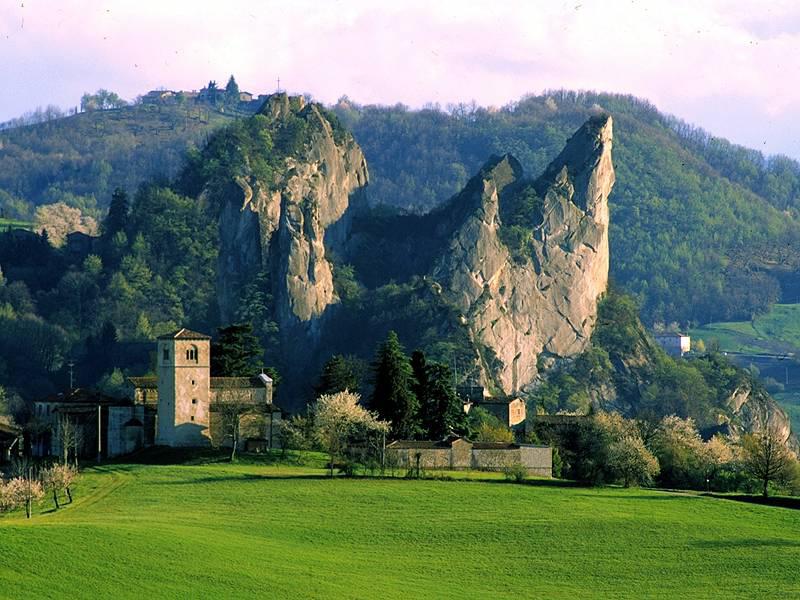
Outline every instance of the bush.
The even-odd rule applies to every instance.
[[[527,469],[521,463],[516,463],[504,468],[503,471],[506,480],[518,483],[524,482],[528,475]]]
[[[357,468],[357,463],[353,461],[348,460],[336,466],[338,466],[339,473],[347,477],[351,477],[355,476]]]

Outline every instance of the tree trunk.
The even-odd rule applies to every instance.
[[[53,488],[53,499],[55,506],[55,507],[57,511],[60,507],[59,503],[58,498],[57,488]]]
[[[31,518],[32,508],[32,500],[29,496],[26,500],[25,504],[26,510],[26,518],[29,519]]]
[[[69,487],[67,487],[65,488],[69,501],[70,505],[71,504],[73,500],[71,493],[71,491]]]
[[[330,477],[333,478],[334,474],[334,454],[332,451],[329,456]]]
[[[764,498],[768,498],[768,487],[769,479],[765,477],[763,483],[763,492],[762,494]]]

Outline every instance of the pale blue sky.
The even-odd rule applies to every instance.
[[[278,75],[284,87],[331,103],[345,93],[358,102],[415,105],[475,100],[482,105],[502,105],[529,92],[537,93],[548,88],[588,89],[629,93],[648,99],[661,109],[737,142],[766,151],[800,157],[800,2],[783,0],[561,1],[435,1],[381,2],[374,0],[267,1],[109,0],[0,0],[0,69],[5,89],[0,100],[0,122],[49,102],[63,107],[76,106],[82,93],[104,87],[130,99],[153,88],[196,89],[212,78],[222,83],[234,72],[242,88],[256,92],[273,91]]]

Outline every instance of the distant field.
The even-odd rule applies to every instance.
[[[769,313],[756,317],[753,321],[712,323],[690,331],[693,341],[703,339],[707,345],[712,340],[718,340],[721,350],[731,353],[741,353],[731,356],[741,367],[753,363],[760,369],[762,376],[768,376],[787,386],[783,392],[772,393],[774,397],[791,418],[793,431],[800,433],[800,304],[779,304],[774,306]],[[793,358],[769,358],[748,356],[767,354],[773,355],[794,354]]]
[[[362,479],[326,479],[318,467],[223,463],[186,466],[115,465],[90,469],[84,475],[74,504],[56,513],[38,514],[29,522],[15,514],[0,519],[0,597],[183,598],[559,598],[799,597],[800,584],[795,571],[800,558],[800,512],[702,497],[641,490],[571,488],[512,484],[496,481],[429,481]]]
[[[701,338],[708,343],[712,339],[718,340],[722,350],[730,352],[763,353],[762,352],[778,354],[788,352],[800,353],[800,304],[777,304],[766,314],[756,317],[753,321],[712,323],[690,331],[690,335],[695,339]]]
[[[13,228],[32,229],[34,225],[33,222],[7,219],[0,218],[0,232],[4,231],[9,227]]]

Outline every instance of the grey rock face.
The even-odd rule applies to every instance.
[[[542,200],[542,216],[524,261],[514,259],[499,235],[501,206],[506,194],[515,193],[522,176],[520,165],[511,155],[490,162],[457,199],[459,212],[466,211],[463,221],[452,236],[448,250],[436,263],[431,275],[443,288],[445,298],[461,310],[479,354],[485,383],[499,392],[510,394],[518,392],[535,379],[540,355],[546,360],[572,356],[582,351],[588,343],[596,316],[598,297],[606,290],[609,264],[608,229],[609,212],[607,199],[615,181],[611,155],[613,133],[611,116],[602,116],[588,121],[568,142],[566,147],[534,185]]]
[[[728,406],[734,416],[731,426],[733,434],[739,434],[769,430],[774,432],[781,442],[794,450],[798,450],[797,440],[792,431],[790,419],[783,409],[770,397],[762,391],[753,390],[750,385],[743,385],[735,390],[728,399]]]
[[[242,286],[263,268],[269,271],[275,300],[276,319],[284,332],[296,335],[298,328],[313,334],[319,318],[327,307],[339,301],[334,290],[331,265],[326,255],[325,245],[336,248],[344,241],[348,227],[346,212],[352,202],[359,202],[359,196],[369,180],[366,162],[360,149],[348,133],[337,138],[331,124],[314,104],[304,106],[301,101],[298,115],[305,121],[308,134],[301,152],[288,157],[272,183],[241,177],[236,180],[239,190],[230,190],[220,213],[220,246],[218,276],[219,301],[222,320],[227,323],[233,319]],[[272,96],[262,112],[276,119],[284,118],[291,110],[289,100],[284,94]]]

